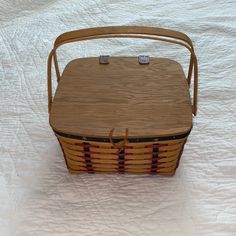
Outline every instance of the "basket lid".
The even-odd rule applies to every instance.
[[[57,132],[72,135],[79,135],[87,137],[108,137],[111,130],[115,128],[114,137],[124,137],[126,128],[129,129],[128,137],[155,137],[188,133],[192,126],[192,109],[188,86],[183,70],[180,64],[170,59],[156,58],[150,58],[150,63],[142,66],[135,57],[111,57],[108,64],[100,64],[98,58],[82,58],[71,61],[66,67],[59,82],[50,113],[50,123],[53,129]]]

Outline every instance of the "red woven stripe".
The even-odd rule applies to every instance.
[[[153,155],[163,153],[168,152],[166,149],[165,151],[153,152],[136,153],[131,153],[119,154],[120,156],[135,155]],[[91,152],[86,152],[81,150],[77,150],[67,149],[73,151],[77,151],[77,152],[89,155],[94,154],[102,154],[107,155],[105,154],[112,155],[119,155],[115,153],[109,153],[95,152],[89,151]],[[175,151],[174,149],[173,151]]]
[[[143,166],[145,170],[145,166],[147,170],[148,169],[152,169],[153,168],[149,168],[152,164],[153,163],[137,164],[131,164],[127,163],[127,162],[123,164],[123,162],[121,162],[117,161],[117,167],[118,166],[130,167],[135,166]],[[102,168],[102,165],[106,166],[107,165],[116,165],[114,162],[114,164],[112,163],[97,163],[92,162],[93,160],[94,159],[90,159],[92,163],[96,165],[96,164],[100,164]],[[68,158],[70,160],[78,163],[79,165],[79,163],[86,164],[86,162],[81,160],[75,160]],[[174,162],[176,161],[171,161],[169,162],[165,162],[159,163],[159,165],[161,164],[172,163],[170,162]],[[159,169],[163,168],[167,168],[165,167],[158,167]],[[175,163],[173,166],[176,165]]]
[[[158,167],[156,168],[145,168],[140,171],[143,171],[148,172],[155,171],[159,171],[166,168],[162,167],[164,168]],[[104,170],[97,170],[99,169],[94,167],[93,170],[97,172],[104,172]],[[124,172],[126,171],[133,172],[131,171],[135,172],[135,170],[130,170],[130,169],[128,170],[124,168]],[[119,172],[119,168],[112,168],[110,169],[114,169],[114,170]],[[176,167],[176,165],[172,165],[174,166],[167,167],[169,168]],[[107,171],[109,171],[108,169]]]

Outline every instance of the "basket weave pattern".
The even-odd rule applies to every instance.
[[[119,152],[117,148],[113,147],[111,143],[92,142],[90,141],[78,140],[67,138],[57,135],[57,137],[61,145],[66,163],[69,170],[72,173],[86,172],[91,173],[103,172],[134,173],[150,173],[154,174],[157,173],[163,175],[173,175],[178,165],[182,153],[186,138],[176,140],[172,140],[155,142],[151,142],[129,143],[125,145],[123,150]]]

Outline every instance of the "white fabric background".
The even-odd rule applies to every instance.
[[[198,0],[187,1],[155,0],[72,0],[68,1],[64,0],[0,0],[0,167],[0,235],[34,236],[49,235],[105,235],[144,236],[164,235],[173,236],[194,235],[231,236],[236,235],[236,90],[235,84],[236,68],[236,2],[232,0],[219,1],[215,0],[202,1]],[[115,175],[71,175],[67,172],[59,145],[48,124],[46,78],[46,60],[54,40],[60,33],[81,28],[100,26],[107,25],[143,25],[170,28],[184,32],[193,39],[199,62],[200,78],[199,93],[199,114],[194,120],[194,128],[185,149],[180,166],[175,176],[171,178],[155,176]],[[138,55],[143,53],[153,56],[166,56],[176,58],[186,68],[188,57],[185,49],[151,41],[116,39],[111,41],[99,41],[80,44],[70,47],[65,46],[60,52],[60,60],[61,66],[73,58],[104,53],[112,55]]]

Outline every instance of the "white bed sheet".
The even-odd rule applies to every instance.
[[[221,1],[212,0],[206,1],[136,0],[69,0],[40,1],[34,0],[0,0],[0,167],[0,235],[38,236],[45,235],[120,235],[124,236],[163,235],[173,236],[193,235],[236,236],[236,87],[235,83],[236,71],[236,2],[231,0]],[[185,32],[193,39],[199,62],[199,114],[194,120],[194,127],[184,152],[180,166],[175,176],[170,178],[155,176],[115,175],[71,175],[67,172],[61,151],[55,137],[48,124],[46,78],[46,60],[54,40],[60,33],[76,29],[107,25],[143,25],[170,28]],[[66,46],[60,53],[60,64],[65,64],[69,58],[107,53],[111,55],[144,54],[156,56],[168,56],[176,58],[186,67],[187,63],[186,51],[176,47],[150,41],[124,40],[117,39],[110,42],[106,41],[92,42],[77,45],[71,50]]]

